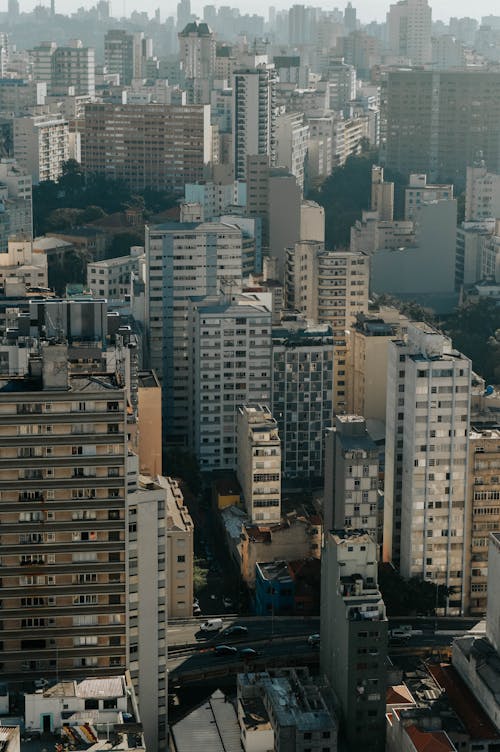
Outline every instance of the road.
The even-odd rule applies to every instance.
[[[235,622],[248,626],[248,634],[236,639],[225,638],[218,633],[210,635],[207,639],[199,641],[195,640],[196,628],[192,625],[179,626],[177,634],[182,637],[183,642],[169,646],[169,671],[172,684],[211,678],[238,672],[249,668],[261,670],[271,665],[300,665],[317,663],[320,651],[308,645],[307,636],[319,630],[319,619],[303,619],[283,618],[274,620],[274,629],[271,634],[269,619],[250,618],[238,619],[234,617],[224,620],[224,627]],[[438,630],[433,634],[416,634],[404,643],[389,643],[389,652],[390,656],[417,654],[422,652],[450,648],[453,637],[464,633],[469,627],[468,621],[455,619],[452,625],[441,618],[438,623]],[[233,645],[237,648],[251,647],[258,651],[259,655],[246,661],[240,654],[219,656],[214,653],[214,646],[221,644]]]

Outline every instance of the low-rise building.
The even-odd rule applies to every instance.
[[[307,668],[286,668],[267,672],[239,674],[237,686],[238,694],[238,718],[241,730],[241,742],[245,752],[274,749],[299,751],[309,749],[320,750],[324,752],[336,752],[337,748],[338,725],[334,709],[334,702],[331,690],[324,678],[311,677]]]
[[[144,280],[145,258],[144,248],[140,246],[133,246],[130,250],[130,255],[89,263],[87,267],[87,287],[96,295],[108,299],[123,298],[130,293],[132,274],[137,274]]]

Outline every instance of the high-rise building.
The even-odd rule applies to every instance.
[[[323,476],[324,458],[324,435],[327,428],[331,427],[333,418],[332,401],[333,377],[333,338],[331,328],[327,325],[308,324],[305,319],[291,316],[283,319],[281,325],[273,329],[272,356],[272,414],[276,418],[282,443],[282,467],[285,480],[319,479]]]
[[[264,67],[235,70],[233,77],[233,160],[236,179],[245,179],[247,174],[247,156],[267,155],[272,166],[275,161],[275,125],[276,115],[275,92],[275,75],[273,70]]]
[[[494,174],[489,172],[483,159],[479,154],[473,165],[467,167],[466,176],[466,184],[465,221],[479,221],[490,218],[500,218],[500,174]]]
[[[57,48],[57,44],[52,41],[44,41],[30,51],[30,55],[32,63],[32,77],[35,82],[45,82],[50,89],[52,75],[52,58],[54,53]]]
[[[64,164],[69,158],[69,133],[68,122],[61,116],[56,114],[52,115],[47,114],[14,118],[13,133],[13,153],[16,160],[32,177],[33,185],[48,180],[57,181],[62,174]]]
[[[407,59],[412,65],[424,65],[432,62],[431,38],[432,28],[432,10],[426,0],[401,0],[391,5],[387,16],[388,42],[390,51],[393,55]]]
[[[186,81],[187,88],[192,90],[193,94],[191,101],[195,103],[206,103],[210,101],[210,90],[215,71],[216,47],[215,35],[206,23],[192,21],[178,34],[181,71]]]
[[[383,600],[377,584],[377,545],[370,535],[361,530],[353,531],[335,530],[325,532],[321,563],[322,567],[320,668],[329,681],[340,703],[342,720],[349,745],[353,749],[362,749],[372,752],[380,752],[385,749],[386,669],[388,624]]]
[[[480,149],[491,172],[500,173],[500,73],[494,70],[469,68],[464,70],[435,71],[423,69],[402,69],[389,71],[383,85],[383,119],[384,128],[382,148],[385,166],[407,175],[411,173],[427,173],[429,179],[465,183],[466,166],[473,164]],[[429,105],[423,108],[420,102],[425,102]]]
[[[450,340],[424,323],[409,323],[406,341],[398,340],[390,343],[387,385],[386,446],[384,514],[384,558],[398,564],[403,577],[419,577],[450,588],[445,612],[454,615],[462,613],[464,597],[464,553],[466,530],[468,432],[470,410],[471,361],[453,348]]]
[[[356,8],[352,6],[352,2],[348,2],[346,7],[344,11],[344,24],[346,35],[356,31],[357,27],[357,15]]]
[[[25,676],[57,675],[72,678],[87,675],[121,674],[126,666],[125,517],[127,439],[126,390],[115,375],[88,359],[85,369],[72,362],[68,345],[42,342],[36,357],[31,357],[29,373],[16,377],[2,377],[0,401],[2,455],[8,463],[0,472],[2,523],[2,552],[3,678],[19,682]],[[92,358],[93,350],[89,348],[85,358]]]
[[[241,486],[246,509],[252,523],[271,522],[279,522],[281,518],[281,442],[279,436],[277,423],[267,405],[255,404],[257,405],[243,405],[238,408],[237,443],[237,476]]]
[[[118,29],[111,29],[106,32],[104,40],[104,53],[105,67],[108,74],[119,74],[120,84],[125,86],[129,85],[134,77],[134,36],[124,30]]]
[[[139,105],[87,104],[81,130],[81,161],[85,172],[102,174],[110,178],[122,180],[134,190],[143,190],[148,187],[182,193],[186,183],[197,182],[203,178],[205,167],[212,157],[212,131],[210,123],[210,107],[206,105],[169,105],[153,104]],[[141,138],[137,139],[137,133],[141,133]]]
[[[379,449],[368,433],[364,417],[357,415],[336,415],[334,428],[327,430],[325,441],[325,452],[324,519],[325,529],[362,529],[367,531],[376,543],[378,535],[378,501]]]
[[[233,284],[233,292],[237,291],[241,283],[242,269],[242,232],[236,227],[228,224],[210,223],[193,224],[179,223],[167,223],[146,228],[146,254],[147,268],[146,289],[148,333],[151,365],[161,379],[163,388],[163,409],[166,416],[165,429],[168,437],[186,441],[188,433],[189,408],[188,401],[189,367],[188,357],[190,345],[187,317],[190,297],[201,297],[219,294],[222,282],[228,285]]]
[[[4,239],[8,240],[8,237],[17,236],[30,241],[33,236],[32,205],[32,179],[30,174],[13,159],[1,159],[0,164],[0,195],[4,210],[1,225],[6,227],[7,238],[2,237],[3,250],[5,248]]]
[[[278,116],[276,120],[276,161],[281,166],[285,166],[295,177],[302,191],[304,190],[304,179],[305,163],[308,146],[308,139],[309,127],[304,121],[304,116],[300,113],[285,113]]]
[[[371,177],[371,212],[377,212],[378,218],[382,221],[392,221],[394,217],[394,183],[389,181],[384,181],[384,172],[383,168],[377,165],[373,165]]]
[[[81,40],[73,40],[68,46],[57,47],[51,57],[51,73],[49,93],[54,96],[72,94],[76,96],[86,96],[95,97],[95,52],[93,48],[83,46]]]
[[[288,12],[288,34],[289,44],[292,48],[313,43],[316,20],[316,8],[296,4],[291,6]]]
[[[238,407],[243,404],[270,403],[271,393],[271,310],[261,299],[259,294],[231,295],[195,300],[191,302],[189,340],[189,432],[190,444],[202,470],[235,469],[237,464],[237,429]]]
[[[341,251],[325,251],[320,244],[313,242],[300,242],[292,249],[287,249],[287,305],[300,311],[309,318],[324,323],[328,323],[332,328],[335,342],[334,385],[333,399],[335,412],[344,412],[347,405],[347,367],[349,330],[354,325],[357,315],[368,310],[369,260],[367,254]]]

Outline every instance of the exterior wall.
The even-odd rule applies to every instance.
[[[500,576],[500,539],[498,533],[489,535],[488,560],[488,581],[494,586],[489,589],[486,618],[486,634],[496,651],[500,653],[500,600],[498,588],[495,586]],[[497,718],[495,718],[496,725],[499,726]]]
[[[87,104],[81,131],[81,144],[82,166],[87,173],[98,173],[124,181],[133,189],[142,190],[147,187],[183,193],[185,183],[193,183],[203,179],[205,166],[212,158],[212,136],[210,122],[210,109],[208,105],[164,105],[158,104],[136,105]],[[139,130],[143,136],[138,142],[134,136]]]
[[[156,371],[163,385],[163,410],[168,419],[165,424],[167,435],[187,438],[189,414],[188,396],[189,380],[189,368],[187,358],[189,348],[187,316],[189,297],[217,295],[223,277],[228,284],[232,280],[238,290],[242,272],[242,233],[236,227],[214,223],[194,225],[173,223],[146,228],[147,292],[147,304],[146,319],[149,323],[150,366]]]
[[[161,388],[158,382],[155,386],[139,386],[138,391],[138,444],[139,466],[141,473],[155,477],[162,473],[162,431],[161,418],[162,414],[161,403]]]
[[[40,115],[41,116],[15,118],[13,128],[13,149],[15,160],[32,176],[33,184],[48,180],[57,181],[62,174],[63,164],[69,159],[69,133],[67,121],[58,116]]]
[[[274,164],[275,158],[275,130],[274,73],[264,68],[236,70],[233,76],[233,161],[236,179],[246,179],[247,156],[254,155],[268,155],[270,159],[270,165]]]
[[[78,677],[84,672],[89,675],[121,674],[125,666],[125,471],[126,439],[125,396],[122,388],[88,389],[68,391],[58,370],[60,361],[53,345],[55,381],[51,390],[30,391],[27,387],[15,393],[2,392],[0,399],[2,457],[7,464],[0,472],[2,525],[3,677],[15,681],[22,677],[45,676]]]
[[[279,439],[277,425],[268,407],[260,406],[243,406],[238,409],[237,450],[237,474],[241,487],[246,508],[252,522],[260,522],[264,521],[279,522],[281,518],[281,443]]]

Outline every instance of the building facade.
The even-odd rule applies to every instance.
[[[268,155],[270,164],[274,164],[276,155],[275,132],[276,107],[275,102],[275,80],[273,71],[264,67],[235,70],[233,77],[233,119],[232,123],[233,143],[233,158],[235,177],[242,180],[246,178],[247,162],[247,156]]]

